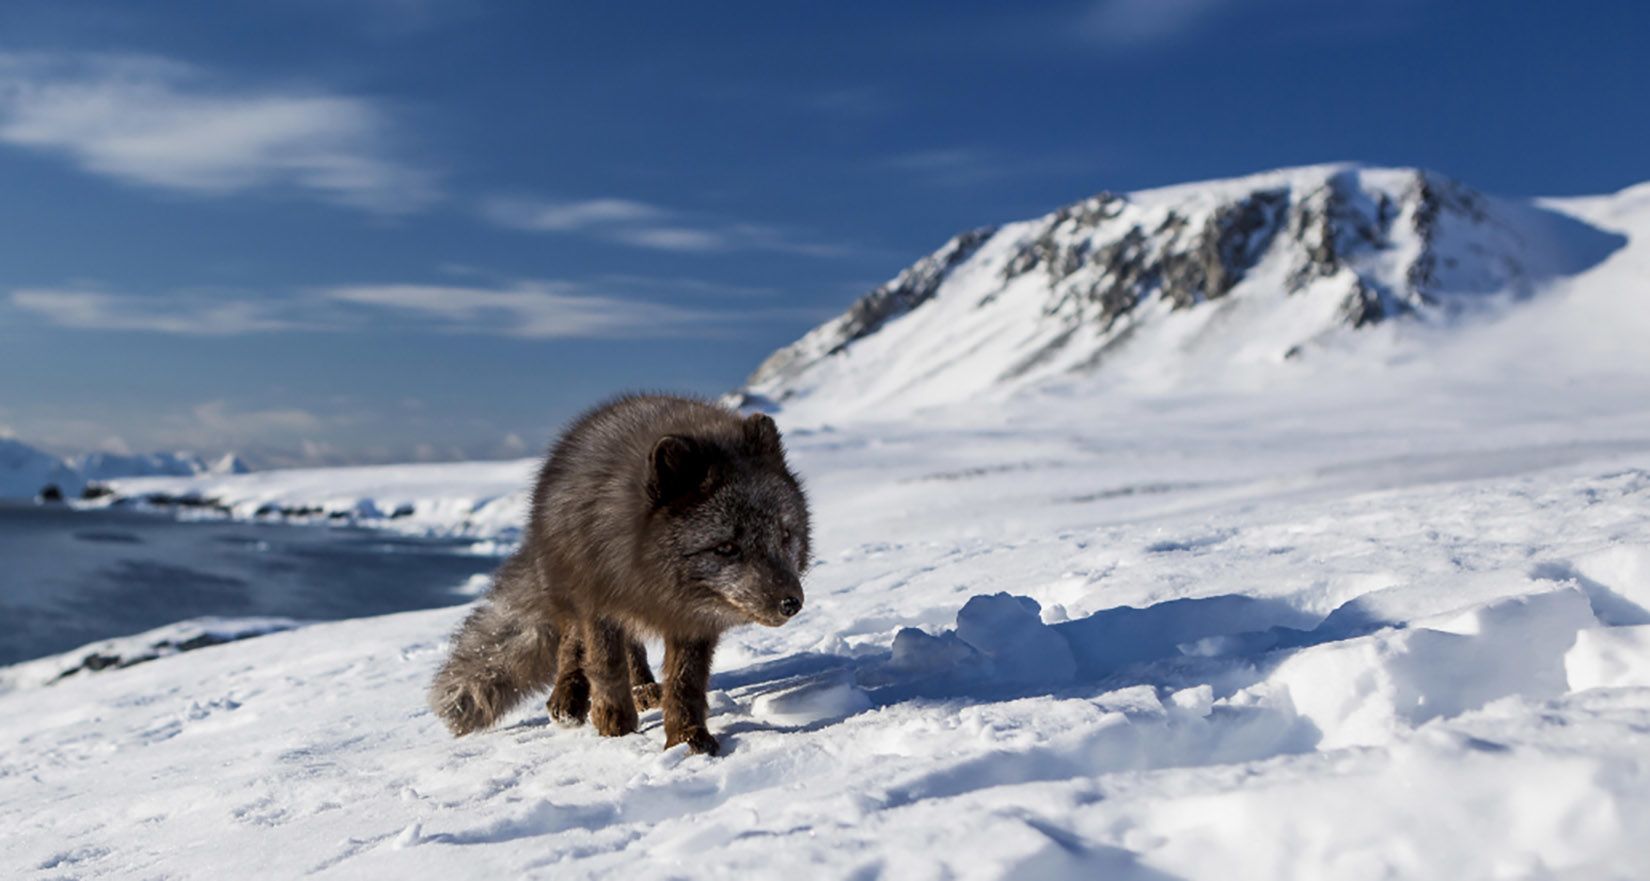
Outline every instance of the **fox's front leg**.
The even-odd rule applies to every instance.
[[[560,641],[556,659],[557,675],[546,707],[551,719],[561,725],[570,727],[584,724],[590,709],[590,685],[584,670],[584,659],[582,627],[575,622],[564,622],[565,633]]]
[[[662,688],[655,680],[648,663],[646,648],[641,641],[632,638],[628,651],[628,664],[633,697],[638,710],[643,711],[654,709],[660,706],[662,695]]]
[[[592,700],[590,718],[599,733],[605,736],[618,736],[635,732],[638,725],[638,713],[632,696],[629,657],[630,637],[617,623],[597,618],[586,623],[584,649],[586,674],[590,682]]]
[[[708,707],[707,692],[711,663],[716,643],[715,638],[669,638],[666,645],[662,702],[667,749],[679,743],[686,743],[693,753],[716,755],[719,751],[719,742],[708,730],[706,720]]]

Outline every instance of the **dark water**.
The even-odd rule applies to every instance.
[[[180,522],[161,516],[123,511],[75,512],[64,507],[0,504],[0,665],[63,651],[100,639],[129,634],[196,616],[277,616],[313,620],[337,619],[458,604],[470,599],[456,590],[472,575],[492,571],[498,558],[468,553],[468,541],[401,537],[360,529],[210,522]]]

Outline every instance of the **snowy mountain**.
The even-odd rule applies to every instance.
[[[118,478],[153,476],[176,476],[242,474],[250,470],[236,454],[229,453],[210,462],[197,454],[185,451],[142,454],[91,453],[72,458],[68,463],[86,482],[100,482]]]
[[[64,461],[14,439],[0,437],[0,498],[32,498],[46,485],[55,485],[78,493],[80,485],[79,475]]]
[[[79,495],[88,484],[133,477],[157,477],[222,476],[248,473],[250,469],[236,454],[229,453],[210,461],[194,453],[183,451],[142,454],[88,453],[66,459],[61,459],[15,440],[0,438],[0,498],[32,498],[50,484],[69,496]]]
[[[964,232],[760,365],[747,382],[746,394],[837,417],[869,408],[902,410],[1094,372],[1104,380],[1153,388],[1312,355],[1315,349],[1347,341],[1349,333],[1405,318],[1437,324],[1527,297],[1549,282],[1596,264],[1624,239],[1543,206],[1491,198],[1447,178],[1420,170],[1324,165],[1121,195],[1104,193],[1033,220]]]

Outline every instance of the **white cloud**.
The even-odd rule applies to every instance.
[[[497,288],[404,284],[349,286],[327,289],[323,296],[336,302],[412,313],[438,321],[445,329],[539,339],[562,338],[602,338],[671,335],[686,325],[703,324],[713,318],[712,314],[661,304],[584,293],[577,285],[561,282],[532,281],[501,289]]]
[[[735,246],[727,234],[715,231],[682,227],[646,227],[637,229],[620,230],[615,232],[613,238],[640,247],[658,250],[685,252],[707,252],[727,250]]]
[[[148,295],[117,294],[90,288],[30,288],[13,290],[6,301],[16,310],[34,315],[55,326],[80,330],[119,331],[206,337],[222,337],[287,331],[364,333],[427,330],[538,339],[655,337],[716,330],[717,325],[757,315],[749,309],[703,311],[659,301],[688,292],[723,291],[719,286],[687,280],[625,278],[594,283],[533,279],[493,284],[371,284],[331,286],[270,297],[238,292],[175,291]]]
[[[1230,0],[1102,0],[1091,9],[1083,25],[1083,33],[1107,44],[1120,45],[1157,43],[1184,33],[1202,25],[1215,15],[1231,6]]]
[[[388,157],[389,121],[366,100],[316,91],[255,91],[230,87],[195,67],[148,56],[70,55],[0,52],[0,144],[64,156],[86,171],[130,183],[201,194],[220,195],[262,188],[291,187],[331,201],[378,212],[399,212],[417,208],[434,196],[429,176]]]
[[[519,434],[512,432],[505,435],[499,445],[500,451],[509,456],[517,456],[525,454],[530,450],[530,446]]]
[[[294,320],[280,316],[273,304],[257,300],[214,298],[196,294],[162,297],[119,296],[95,290],[32,288],[12,291],[10,301],[14,307],[36,314],[57,326],[90,330],[135,331],[202,336],[221,336],[298,329],[303,326]]]
[[[963,145],[932,148],[888,156],[874,162],[872,167],[882,173],[893,173],[912,182],[940,187],[967,187],[1031,177],[1055,175],[1072,175],[1091,171],[1099,160],[1093,149],[1065,154],[1016,155],[985,147]]]
[[[886,158],[880,163],[882,167],[904,174],[916,175],[926,183],[950,186],[966,186],[1009,174],[1009,162],[977,147],[950,147],[915,151]]]
[[[496,225],[522,231],[561,234],[580,234],[641,248],[684,253],[707,253],[746,250],[763,250],[814,256],[837,256],[849,250],[845,246],[804,241],[770,225],[747,223],[730,223],[700,218],[685,212],[627,198],[607,197],[578,201],[540,200],[520,198],[496,198],[481,203],[480,216]]]
[[[670,213],[656,206],[634,200],[615,198],[599,198],[582,201],[538,201],[514,199],[494,199],[483,204],[483,213],[486,218],[503,227],[528,231],[558,232],[575,231],[614,224],[642,221],[656,221]]]
[[[241,440],[293,435],[321,430],[325,424],[322,418],[308,411],[294,408],[277,408],[258,410],[236,410],[224,401],[212,401],[196,405],[190,411],[197,426],[217,438]]]

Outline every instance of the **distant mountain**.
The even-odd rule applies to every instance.
[[[1177,376],[1309,356],[1313,347],[1395,319],[1446,322],[1484,307],[1528,296],[1548,279],[1576,272],[1605,258],[1624,239],[1534,203],[1495,199],[1442,176],[1418,170],[1325,165],[1127,194],[1102,193],[1037,219],[965,232],[851,305],[847,311],[770,356],[748,380],[744,393],[748,403],[813,404],[831,415],[956,401],[1060,377],[1093,373],[1103,381],[1173,382]]]
[[[14,439],[0,438],[0,498],[33,498],[45,486],[56,485],[68,492],[79,492],[82,485],[81,478],[64,461]]]
[[[237,455],[230,453],[210,462],[195,454],[183,451],[142,454],[89,453],[67,459],[61,459],[13,439],[0,439],[0,498],[33,498],[48,486],[55,486],[68,497],[78,496],[88,484],[126,477],[149,476],[190,476],[204,474],[240,474],[251,470]]]

